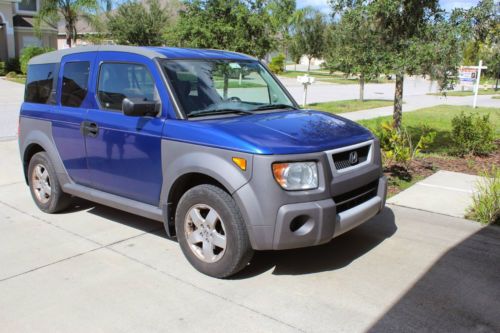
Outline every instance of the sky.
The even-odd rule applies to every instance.
[[[467,9],[477,4],[478,0],[440,0],[441,7],[447,11],[450,11],[451,9],[459,7]],[[311,6],[316,8],[325,12],[329,12],[328,0],[297,0],[297,7],[300,8],[307,6]]]

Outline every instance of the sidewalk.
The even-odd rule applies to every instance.
[[[467,105],[472,106],[473,96],[457,97],[450,97],[427,95],[422,95],[420,96],[408,96],[404,97],[403,112],[410,112],[419,110],[419,109],[431,107],[439,105]],[[349,112],[340,114],[343,117],[355,121],[393,115],[393,106]],[[480,107],[489,107],[500,108],[500,99],[493,99],[491,95],[479,95],[477,105]]]
[[[461,218],[465,217],[467,210],[472,203],[472,196],[475,190],[475,185],[482,177],[460,173],[447,171],[438,171],[438,172],[417,183],[411,187],[389,199],[387,203],[404,207],[411,208]]]

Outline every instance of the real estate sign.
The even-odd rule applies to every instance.
[[[478,67],[476,66],[461,66],[459,70],[459,76],[460,84],[466,86],[474,86],[475,83],[477,78],[478,71]]]

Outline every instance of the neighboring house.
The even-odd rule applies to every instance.
[[[0,0],[0,61],[4,61],[9,58],[19,57],[23,48],[32,45],[57,48],[57,29],[47,25],[43,25],[41,29],[41,36],[36,35],[33,27],[34,21],[34,17],[40,8],[40,4],[42,0]]]
[[[76,25],[77,37],[76,43],[73,42],[72,46],[91,45],[96,43],[101,44],[113,45],[114,43],[112,40],[107,38],[107,34],[104,32],[100,32],[94,27],[88,23],[85,19],[82,18],[77,21]],[[65,49],[69,47],[67,44],[66,37],[65,21],[61,20],[58,24],[57,45],[57,49]],[[106,16],[102,14],[101,21],[105,22]]]

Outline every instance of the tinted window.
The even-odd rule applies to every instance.
[[[90,64],[89,62],[72,62],[64,64],[63,80],[63,84],[61,92],[61,103],[63,106],[78,107],[81,105],[86,96],[87,92]]]
[[[25,102],[46,104],[48,102],[53,86],[53,80],[54,74],[55,64],[42,64],[38,65],[31,65],[28,67],[28,71],[26,87],[25,92]]]
[[[101,65],[98,86],[98,95],[102,108],[113,110],[122,110],[122,102],[124,98],[138,98],[147,101],[160,101],[152,77],[145,65],[133,64],[105,63]]]
[[[24,11],[37,11],[37,0],[22,0],[22,1],[18,3],[18,9]]]

